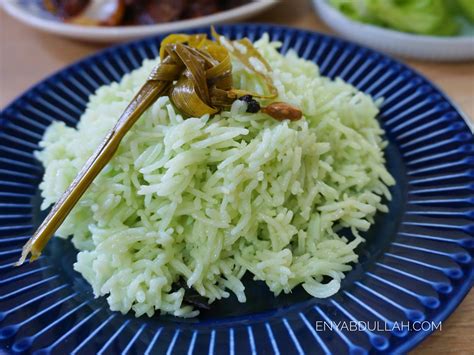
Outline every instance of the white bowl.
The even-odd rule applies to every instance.
[[[474,59],[474,36],[467,34],[462,34],[458,36],[448,37],[416,35],[383,28],[376,26],[353,21],[331,6],[324,0],[313,0],[314,7],[323,21],[336,32],[348,39],[387,53],[420,59],[441,61],[446,60],[453,61],[470,60]]]
[[[175,32],[194,27],[205,26],[225,22],[238,20],[255,15],[276,4],[278,1],[262,0],[257,0],[241,6],[210,15],[197,18],[152,25],[124,26],[108,27],[84,26],[65,23],[56,18],[41,7],[41,0],[2,0],[0,3],[8,14],[27,25],[43,31],[66,37],[94,42],[116,42],[130,40],[157,34],[168,32]]]

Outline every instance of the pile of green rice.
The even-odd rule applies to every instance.
[[[341,80],[332,81],[320,75],[314,63],[299,58],[293,51],[283,56],[277,52],[278,45],[265,36],[254,44],[273,68],[273,80],[279,92],[278,100],[294,104],[304,112],[304,119],[294,122],[279,122],[266,115],[246,113],[246,104],[237,100],[230,110],[215,116],[184,119],[174,108],[167,97],[160,98],[143,116],[126,136],[114,158],[101,173],[58,231],[60,237],[72,236],[72,242],[80,251],[74,267],[92,286],[96,296],[106,296],[111,309],[125,313],[133,309],[137,317],[143,314],[151,316],[157,311],[183,317],[197,316],[198,311],[183,301],[185,290],[175,286],[179,278],[211,302],[234,293],[240,302],[246,302],[245,287],[240,280],[246,272],[265,282],[274,294],[288,293],[300,283],[309,294],[319,298],[327,297],[337,292],[345,273],[358,258],[353,250],[363,241],[358,232],[368,230],[377,211],[388,211],[382,202],[383,197],[391,198],[387,186],[395,183],[384,165],[382,130],[375,118],[379,110],[372,99]],[[76,130],[57,121],[48,128],[37,155],[46,170],[41,186],[44,210],[57,200],[144,82],[157,61],[146,60],[142,67],[123,77],[122,82],[100,87],[91,98]],[[235,86],[260,91],[263,85],[239,63],[233,62]],[[351,242],[337,234],[344,227],[351,228],[354,237]]]

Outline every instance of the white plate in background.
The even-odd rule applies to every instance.
[[[64,23],[42,8],[41,4],[42,0],[1,0],[0,4],[8,14],[27,25],[42,31],[70,38],[94,42],[117,42],[130,40],[167,32],[176,32],[193,27],[197,27],[226,22],[239,20],[253,16],[276,4],[278,1],[266,0],[255,0],[250,3],[203,17],[176,21],[152,25],[122,26],[107,27],[91,26],[86,26]]]
[[[460,35],[448,37],[420,35],[407,33],[358,22],[350,19],[328,4],[326,0],[313,0],[314,6],[320,17],[328,26],[341,35],[348,39],[391,54],[420,59],[442,61],[453,61],[470,60],[474,59],[474,26],[465,26]]]

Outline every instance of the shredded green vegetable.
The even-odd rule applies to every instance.
[[[401,31],[424,35],[445,36],[450,36],[457,35],[461,28],[459,18],[465,16],[469,21],[474,22],[474,1],[470,0],[329,0],[330,4],[347,16],[357,21],[363,22],[390,28]]]

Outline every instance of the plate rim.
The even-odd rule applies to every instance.
[[[244,27],[249,32],[259,30],[263,32],[273,29],[289,32],[298,32],[298,35],[325,37],[332,40],[336,40],[346,46],[350,45],[378,55],[384,59],[388,59],[394,64],[400,65],[403,69],[407,69],[425,81],[442,95],[444,100],[452,106],[463,120],[472,133],[473,131],[473,124],[467,115],[460,108],[438,85],[434,83],[417,70],[385,53],[379,51],[337,36],[307,29],[302,29],[289,26],[254,22],[256,23],[239,23],[222,25],[216,27],[218,28],[222,26],[227,28],[240,27]],[[41,89],[41,87],[51,81],[59,79],[63,73],[77,66],[88,62],[97,58],[115,51],[120,48],[124,48],[134,44],[139,44],[158,39],[157,37],[166,35],[166,33],[150,36],[141,39],[128,41],[108,47],[81,58],[53,72],[34,84],[30,86],[6,105],[0,112],[3,113],[13,109],[15,105],[19,104],[33,92]],[[474,285],[474,274],[471,269],[470,277],[463,277],[465,280],[454,298],[450,296],[447,306],[437,313],[435,319],[440,321],[444,321],[453,313],[469,292]],[[432,334],[433,330],[426,332],[416,332],[416,334],[399,346],[390,350],[397,352],[404,352],[414,348]],[[210,26],[197,26],[186,31],[195,31],[206,30]]]
[[[237,20],[257,14],[277,4],[279,1],[271,0],[257,0],[226,10],[209,15],[191,19],[186,19],[158,24],[148,25],[118,26],[111,27],[89,26],[84,26],[46,19],[33,14],[18,3],[18,0],[7,0],[0,3],[5,12],[15,19],[28,26],[48,33],[78,39],[82,39],[97,42],[120,41],[143,38],[150,36],[172,32],[187,30],[203,26],[207,23],[212,24],[216,24],[233,20]]]

